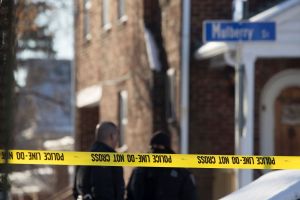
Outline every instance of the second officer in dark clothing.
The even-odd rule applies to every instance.
[[[118,200],[124,200],[124,195],[125,189],[123,175],[123,167],[102,166],[92,167],[84,166],[80,166],[77,170],[74,187],[74,197],[78,200]],[[114,148],[116,148],[118,142],[119,134],[117,126],[111,122],[104,122],[100,125],[101,126],[97,125],[96,130],[96,141],[93,145],[91,149],[92,152],[115,152]]]
[[[136,168],[132,173],[127,188],[127,200],[197,200],[195,182],[193,175],[186,169],[173,168]],[[166,134],[160,131],[155,134],[152,138],[150,143],[152,151],[152,153],[165,153],[172,154],[174,153],[171,148],[171,144],[170,137]]]

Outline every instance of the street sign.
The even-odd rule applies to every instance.
[[[274,41],[276,38],[276,26],[275,22],[243,22],[221,21],[215,21],[204,21],[203,28],[203,42],[219,41],[228,42],[251,41]]]

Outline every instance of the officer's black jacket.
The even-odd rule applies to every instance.
[[[123,176],[123,168],[121,167],[102,166],[96,167],[82,167],[77,170],[77,174],[75,179],[75,188],[77,189],[77,193],[82,194],[90,193],[93,197],[93,199],[110,200],[124,200],[124,194],[125,186]],[[100,142],[95,142],[91,149],[91,152],[116,152],[112,148],[105,144]],[[85,171],[84,173],[80,173],[80,171]],[[83,177],[87,176],[88,178]]]
[[[187,169],[173,168],[137,168],[133,170],[133,171],[127,186],[127,200],[197,200],[195,182],[193,177],[191,173]],[[172,154],[172,151],[168,152]],[[155,153],[160,153],[159,151]]]

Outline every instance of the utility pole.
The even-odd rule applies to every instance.
[[[0,20],[2,25],[0,32],[1,41],[0,46],[1,53],[0,54],[0,80],[2,80],[0,83],[1,90],[0,91],[0,117],[1,121],[0,126],[0,149],[4,150],[4,155],[8,155],[8,152],[11,146],[11,142],[13,125],[13,107],[14,103],[13,92],[14,84],[13,71],[15,63],[15,42],[14,5],[14,1],[10,0],[0,0],[0,9],[7,10],[3,16]],[[7,158],[9,156],[5,156],[4,164],[1,167],[0,172],[2,176],[1,178],[0,199],[8,200],[8,189],[9,191],[8,175],[9,171],[10,171]]]

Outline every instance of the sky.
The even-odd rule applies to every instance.
[[[73,20],[74,22],[73,5],[73,0],[31,0],[34,1],[46,1],[52,3],[57,8],[50,12],[48,12],[41,16],[37,19],[37,23],[45,24],[45,23],[49,24],[50,30],[54,35],[54,50],[57,52],[55,58],[58,59],[66,59],[73,60],[74,56],[74,27]],[[27,75],[27,70],[20,68],[14,73],[16,80],[20,86],[25,86],[25,82]],[[21,54],[21,58],[42,58],[43,55],[36,54],[32,54],[32,52],[26,52],[26,51]]]
[[[63,0],[65,6],[53,12],[53,16],[50,23],[50,28],[54,30],[54,47],[57,52],[57,58],[60,59],[73,59],[74,55],[74,41],[73,36],[74,38],[73,17],[74,17],[73,12],[73,0]],[[52,1],[54,0],[49,0]]]
[[[37,2],[44,1],[49,3],[54,8],[49,11],[49,10],[40,15],[36,20],[36,23],[42,26],[46,24],[49,28],[49,32],[54,35],[54,49],[57,53],[55,57],[57,59],[68,59],[72,60],[74,56],[74,50],[73,46],[74,42],[74,27],[73,20],[74,22],[73,5],[73,0],[30,0],[33,2]],[[27,51],[26,50],[17,56],[24,59],[29,58],[45,58],[44,54],[35,52]]]

